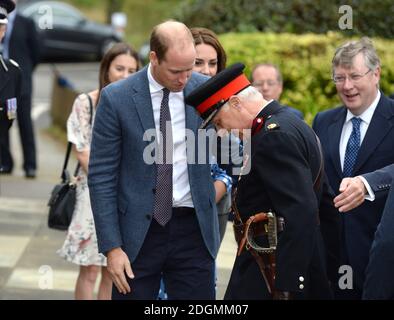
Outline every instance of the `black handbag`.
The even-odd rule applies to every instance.
[[[68,145],[61,176],[62,181],[53,188],[48,204],[49,208],[48,223],[48,228],[59,230],[67,230],[71,222],[76,202],[76,183],[71,178],[67,168],[69,158],[72,146],[70,141]],[[90,103],[90,112],[91,116],[90,121],[90,125],[92,122],[92,117],[93,107],[91,99],[89,95],[87,95]],[[79,161],[74,173],[74,177],[76,177],[80,167]]]
[[[76,200],[76,184],[72,181],[69,173],[67,169],[67,166],[71,150],[72,144],[73,143],[69,142],[61,176],[62,181],[53,188],[48,204],[49,208],[48,223],[48,227],[53,229],[60,230],[67,230],[71,222],[72,216],[74,211]],[[75,170],[74,176],[76,176],[79,169],[80,165],[79,162]]]

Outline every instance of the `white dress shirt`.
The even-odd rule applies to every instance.
[[[173,207],[194,207],[192,199],[188,174],[185,134],[186,123],[185,112],[185,107],[183,91],[179,92],[170,92],[169,97],[169,107],[171,116],[171,120],[173,143]],[[154,119],[157,136],[160,137],[160,109],[163,96],[162,90],[164,87],[157,82],[153,77],[151,73],[151,65],[149,64],[147,73],[149,82],[149,86],[152,102]]]
[[[360,128],[360,147],[362,143],[378,103],[380,99],[381,95],[380,91],[378,90],[377,96],[370,106],[360,115],[356,116],[347,109],[347,114],[346,119],[343,126],[340,141],[339,149],[340,155],[341,169],[343,170],[345,156],[347,143],[351,134],[353,128],[351,120],[353,117],[357,117],[361,119]],[[363,182],[367,190],[368,194],[365,199],[372,201],[375,199],[375,195],[371,188],[369,184],[363,176],[359,176]]]

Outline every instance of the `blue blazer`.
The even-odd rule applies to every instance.
[[[394,299],[394,279],[393,275],[394,263],[394,194],[394,188],[391,187],[380,223],[377,229],[370,253],[370,258],[366,272],[366,277],[363,294],[363,299]]]
[[[364,280],[364,275],[368,260],[370,247],[386,201],[387,193],[387,191],[376,193],[376,198],[374,202],[366,201],[360,206],[345,214],[342,214],[343,232],[346,236],[342,241],[342,249],[348,256],[349,262],[353,269],[354,285],[361,291]],[[394,163],[394,101],[386,97],[382,94],[363,141],[354,167],[352,176],[362,175],[377,170]],[[339,185],[343,178],[340,162],[339,149],[339,143],[343,125],[346,118],[347,109],[344,106],[318,113],[313,121],[313,128],[320,139],[324,154],[325,168],[329,182],[334,192],[338,195]]]
[[[150,129],[154,130],[155,126],[147,73],[147,66],[127,79],[112,84],[102,90],[93,128],[93,132],[89,165],[88,183],[98,242],[99,251],[105,254],[110,250],[116,247],[122,247],[132,262],[135,260],[147,234],[152,218],[156,177],[156,164],[146,164],[143,156],[147,146],[152,145],[152,141],[144,141],[144,133]],[[211,178],[209,161],[204,164],[188,164],[188,172],[192,198],[205,244],[212,257],[216,257],[219,246],[219,235],[214,186]],[[192,106],[185,105],[186,127],[196,133],[202,121]],[[207,78],[194,72],[184,90],[185,96],[195,88],[204,82]]]

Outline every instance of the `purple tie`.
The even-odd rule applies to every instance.
[[[154,218],[160,225],[165,226],[170,219],[172,214],[172,193],[173,195],[172,180],[173,171],[172,158],[173,144],[171,122],[171,116],[169,108],[169,91],[167,88],[163,88],[163,96],[160,111],[160,131],[162,135],[162,139],[160,139],[159,148],[159,155],[158,160],[163,159],[162,164],[160,160],[156,165],[157,168],[156,193],[154,207]],[[165,126],[168,121],[169,132],[168,133]]]

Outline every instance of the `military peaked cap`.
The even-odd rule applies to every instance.
[[[250,85],[249,81],[243,72],[245,65],[241,63],[237,63],[225,69],[213,77],[191,92],[185,99],[186,104],[190,105],[196,108],[196,109],[203,119],[204,121],[200,128],[205,128],[210,122],[222,106],[228,101],[230,97],[237,94]]]

